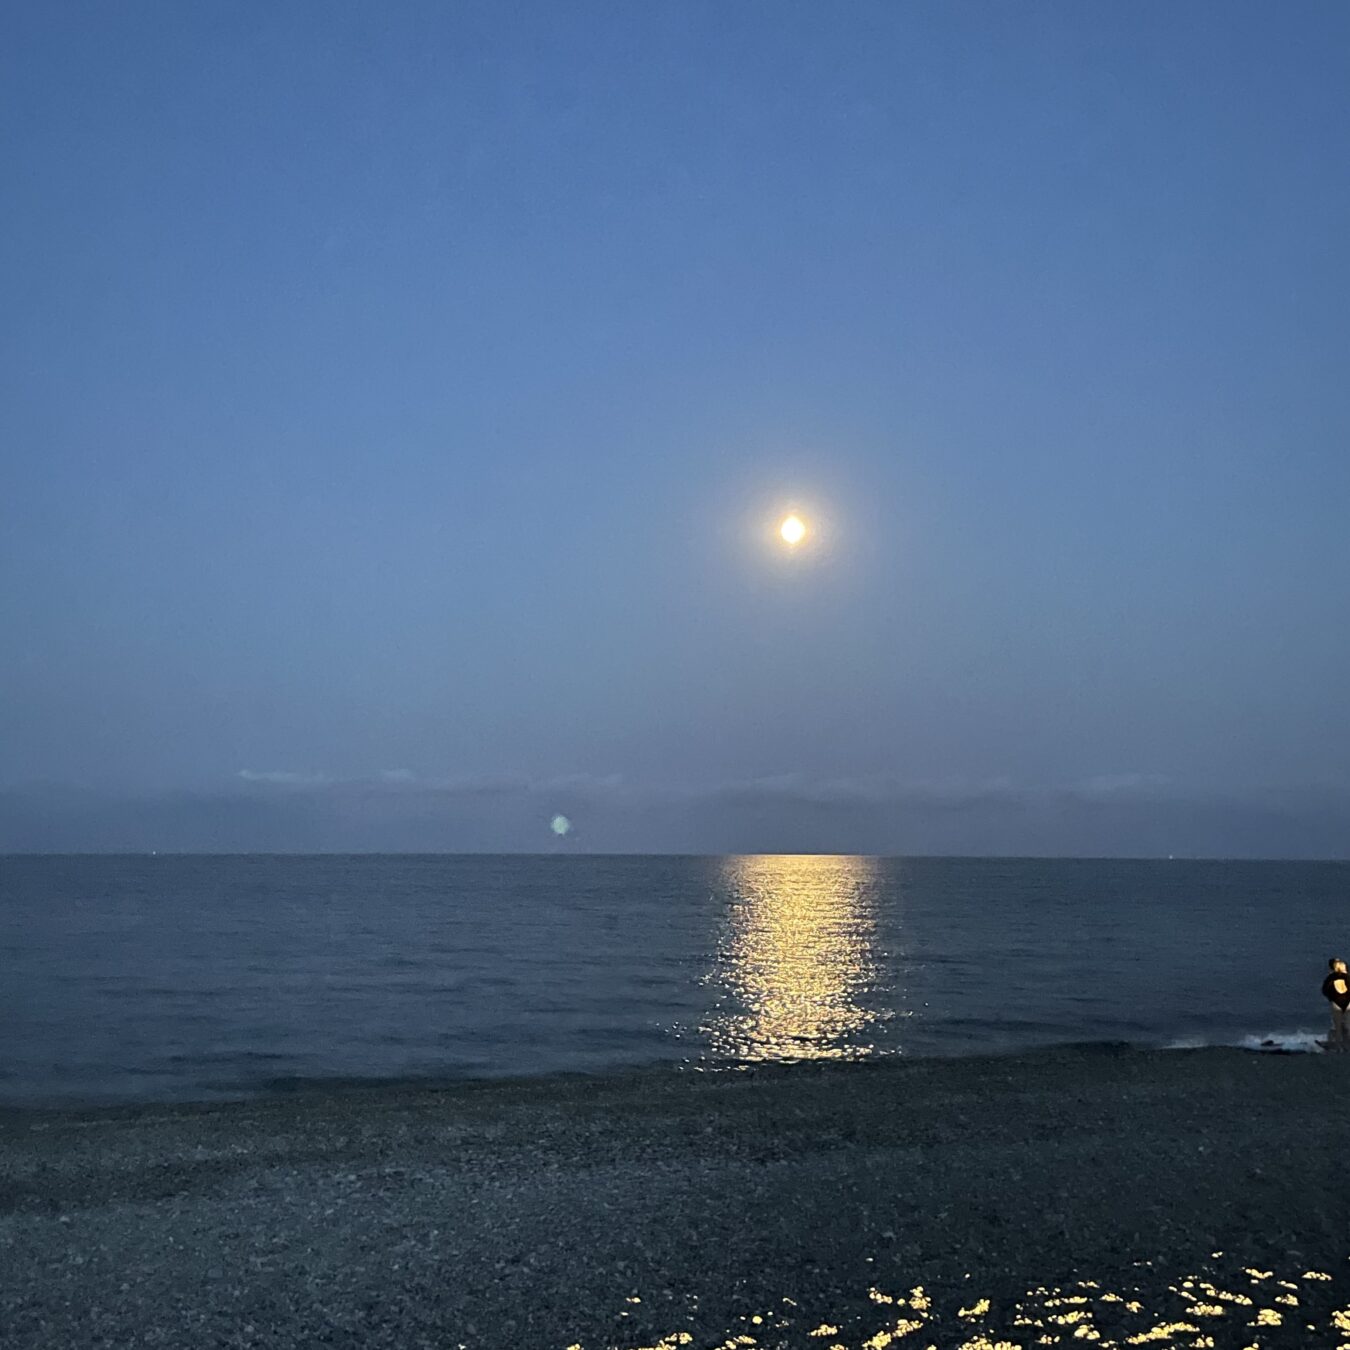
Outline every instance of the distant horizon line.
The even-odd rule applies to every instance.
[[[592,851],[576,849],[536,850],[162,850],[126,849],[118,850],[0,850],[0,859],[125,858],[283,858],[302,859],[325,858],[452,858],[599,859],[628,858],[664,859],[673,858],[709,859],[759,857],[867,858],[883,861],[1056,862],[1294,863],[1350,866],[1350,856],[1318,857],[1287,855],[1107,854],[897,853],[859,853],[813,850],[791,852],[739,851],[716,852],[619,850]]]

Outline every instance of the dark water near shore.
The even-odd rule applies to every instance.
[[[1350,864],[742,857],[79,857],[0,858],[0,1102],[190,1098],[284,1089],[306,1079],[528,1074],[669,1062],[708,1067],[762,1060],[965,1054],[1092,1040],[1241,1043],[1244,1038],[1322,1028],[1319,986],[1327,955],[1350,951]]]

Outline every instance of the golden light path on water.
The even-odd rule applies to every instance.
[[[888,1014],[868,1005],[867,995],[877,981],[876,926],[877,862],[860,856],[762,855],[728,858],[722,880],[732,899],[713,978],[725,992],[702,1030],[715,1057],[747,1061],[862,1058],[876,1049],[866,1038],[867,1029]]]
[[[1087,1278],[1066,1287],[1040,1286],[1026,1290],[1025,1297],[997,1308],[972,1285],[962,1298],[946,1306],[922,1287],[889,1290],[873,1284],[866,1290],[872,1316],[822,1317],[820,1308],[808,1311],[790,1295],[740,1319],[720,1337],[696,1339],[690,1331],[677,1328],[658,1338],[620,1339],[606,1343],[618,1350],[731,1350],[793,1346],[840,1350],[1030,1350],[1034,1347],[1094,1345],[1099,1350],[1131,1350],[1135,1347],[1188,1347],[1192,1350],[1261,1350],[1277,1327],[1297,1343],[1350,1350],[1350,1309],[1333,1292],[1333,1276],[1322,1268],[1287,1271],[1246,1267],[1171,1277],[1162,1300],[1153,1295],[1151,1307],[1133,1284],[1114,1288]],[[640,1306],[641,1294],[631,1294],[624,1302]],[[621,1308],[615,1315],[620,1324],[631,1312]],[[593,1350],[576,1342],[566,1350]]]

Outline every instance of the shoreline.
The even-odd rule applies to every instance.
[[[1319,1058],[1325,1049],[1325,1031],[1301,1029],[1262,1036],[1247,1034],[1238,1043],[1180,1035],[1161,1043],[1114,1040],[1065,1041],[997,1050],[972,1050],[949,1054],[875,1053],[815,1059],[746,1061],[740,1060],[690,1062],[660,1059],[593,1069],[562,1069],[536,1073],[344,1075],[285,1075],[253,1082],[219,1083],[207,1094],[194,1095],[192,1089],[170,1095],[91,1094],[85,1097],[59,1095],[0,1098],[0,1125],[9,1117],[155,1112],[177,1108],[211,1110],[257,1102],[292,1102],[312,1096],[427,1092],[452,1093],[462,1088],[619,1080],[661,1075],[684,1077],[800,1073],[915,1064],[1036,1061],[1045,1057],[1108,1054],[1191,1054],[1215,1052],[1270,1056],[1309,1055]]]
[[[739,1335],[755,1346],[920,1344],[1069,1344],[1087,1317],[1104,1346],[1175,1322],[1226,1345],[1338,1345],[1350,1337],[1350,1236],[1343,1217],[1350,1211],[1350,1056],[1273,1055],[1226,1049],[1150,1050],[1102,1044],[998,1056],[759,1066],[725,1074],[650,1068],[607,1074],[315,1089],[241,1101],[0,1110],[0,1339],[8,1347],[152,1344],[529,1347],[716,1347]],[[1172,1332],[1154,1342],[1195,1344],[1192,1333]]]

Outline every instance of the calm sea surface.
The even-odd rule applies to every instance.
[[[1319,987],[1327,956],[1350,953],[1350,864],[910,859],[802,856],[700,858],[412,856],[94,857],[0,857],[0,1101],[9,1103],[194,1098],[285,1090],[307,1080],[529,1074],[667,1062],[707,1068],[763,1060],[952,1055],[1094,1040],[1227,1042],[1322,1027]]]

